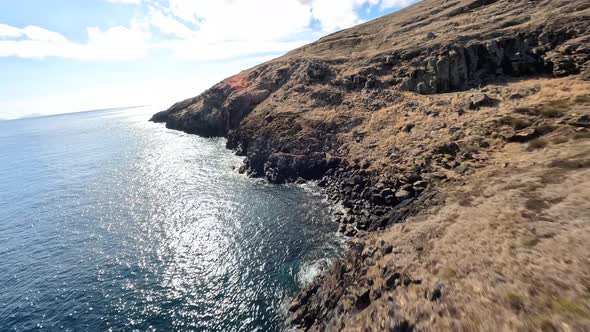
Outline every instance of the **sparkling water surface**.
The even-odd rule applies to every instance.
[[[342,245],[329,218],[329,209],[321,194],[312,186],[275,186],[237,174],[233,168],[241,165],[241,159],[224,148],[224,139],[206,139],[166,129],[163,125],[146,122],[154,108],[89,112],[0,122],[0,331],[276,331],[285,329],[283,314],[289,297],[323,265],[342,251]]]

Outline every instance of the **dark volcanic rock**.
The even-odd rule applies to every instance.
[[[370,303],[371,302],[370,297],[370,289],[366,288],[363,288],[358,291],[358,293],[356,297],[356,309],[361,310],[367,307]]]
[[[382,246],[381,250],[384,255],[391,253],[393,250],[393,246],[391,244],[387,243]]]
[[[500,76],[517,77],[526,75],[545,74],[552,74],[556,76],[562,76],[576,74],[582,71],[590,59],[588,55],[588,37],[586,36],[572,40],[557,49],[557,45],[581,32],[574,29],[560,29],[556,31],[538,30],[526,34],[522,33],[513,34],[483,42],[475,42],[459,45],[449,45],[440,49],[437,55],[424,55],[419,66],[415,68],[410,76],[401,83],[400,88],[424,94],[428,94],[459,90],[496,80]],[[490,104],[490,100],[486,100],[484,104]],[[473,103],[473,107],[479,107]]]
[[[440,285],[436,285],[432,291],[429,296],[430,301],[435,301],[439,300],[442,296],[442,286]]]
[[[167,111],[162,111],[155,114],[151,117],[149,121],[150,121],[158,123],[165,122],[168,120],[168,116],[169,112]]]
[[[468,108],[474,110],[478,109],[481,107],[492,107],[497,105],[498,101],[492,98],[485,94],[480,94],[472,97],[470,102]]]

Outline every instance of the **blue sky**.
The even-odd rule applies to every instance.
[[[53,114],[103,108],[150,104],[165,107],[178,100],[193,96],[226,77],[317,39],[324,35],[394,11],[417,1],[413,0],[129,0],[18,0],[20,1],[0,1],[0,118],[8,119],[35,114]]]

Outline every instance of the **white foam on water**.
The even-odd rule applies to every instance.
[[[332,259],[323,258],[315,260],[308,262],[304,262],[297,275],[297,281],[300,287],[305,287],[312,283],[321,273],[327,269],[332,262]]]

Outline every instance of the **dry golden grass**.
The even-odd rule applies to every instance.
[[[510,116],[506,116],[499,121],[503,124],[511,127],[515,130],[518,130],[523,129],[531,125],[531,121],[525,118],[516,117]]]
[[[527,147],[528,152],[529,151],[532,151],[536,149],[540,149],[545,148],[548,144],[547,140],[543,138],[537,138],[529,143]]]
[[[584,168],[558,168],[562,160],[574,161],[590,154],[590,141],[569,141],[560,147],[549,145],[546,149],[523,153],[520,146],[510,145],[493,154],[493,163],[469,177],[466,185],[458,187],[449,186],[447,203],[443,208],[411,218],[406,224],[395,226],[373,238],[391,242],[399,253],[379,259],[369,272],[377,276],[382,266],[394,266],[422,282],[407,288],[401,287],[387,293],[365,310],[346,318],[348,328],[363,326],[372,331],[376,319],[381,319],[378,326],[387,326],[399,317],[410,320],[417,331],[590,331],[590,325],[590,264],[590,247],[586,245],[590,237],[590,163]],[[435,302],[430,301],[423,295],[441,282],[444,286],[442,300]],[[470,206],[460,206],[459,202],[465,193],[473,199]],[[505,160],[510,160],[511,166],[500,171],[494,165]],[[540,182],[547,174],[560,181]],[[416,246],[422,247],[421,252],[414,251]],[[393,317],[386,312],[396,312]]]
[[[575,97],[574,102],[577,103],[590,103],[590,95],[583,95]]]
[[[574,134],[573,139],[577,140],[580,139],[590,139],[590,132],[577,132],[579,133]]]
[[[590,90],[590,83],[581,80],[569,78],[558,79],[535,79],[515,81],[504,85],[492,85],[487,87],[485,93],[490,97],[501,101],[497,107],[483,109],[477,112],[466,112],[462,115],[455,111],[465,105],[475,92],[467,91],[425,96],[404,92],[396,103],[375,111],[363,114],[360,124],[353,129],[362,134],[362,139],[353,140],[352,134],[341,134],[340,139],[345,143],[341,149],[349,160],[369,161],[372,166],[368,169],[385,175],[396,172],[399,168],[410,167],[421,158],[427,159],[430,151],[427,147],[455,140],[461,143],[464,150],[476,155],[483,153],[480,143],[499,144],[501,139],[496,134],[500,129],[497,125],[516,130],[533,128],[543,136],[546,143],[561,144],[560,139],[556,139],[556,143],[551,142],[556,137],[544,137],[560,128],[555,122],[573,112],[587,109],[587,104],[573,103],[572,95],[583,96],[585,91]],[[346,102],[353,105],[363,100],[352,95]],[[524,98],[513,100],[508,97],[516,92],[523,94]],[[583,138],[585,133],[560,134]],[[531,149],[541,148],[541,141],[532,143]],[[412,131],[407,132],[401,130],[408,124],[413,125]],[[542,116],[539,109],[549,115],[560,113],[559,117]],[[324,112],[331,111],[317,111],[320,118]],[[453,133],[451,127],[457,129]],[[539,116],[543,121],[538,121]]]
[[[539,106],[537,110],[539,115],[547,117],[557,117],[562,115],[567,112],[570,108],[570,103],[568,99],[563,99],[561,100],[554,100],[548,101]]]
[[[559,136],[561,137],[556,137],[551,140],[551,143],[557,145],[565,143],[569,141],[569,138],[564,136]]]
[[[522,296],[512,292],[507,292],[504,296],[504,298],[510,308],[517,313],[523,310],[524,310],[525,306]]]
[[[562,299],[555,300],[553,304],[553,308],[559,313],[567,315],[582,315],[586,313],[585,309],[584,311],[584,306],[573,301],[566,299],[560,298]]]

